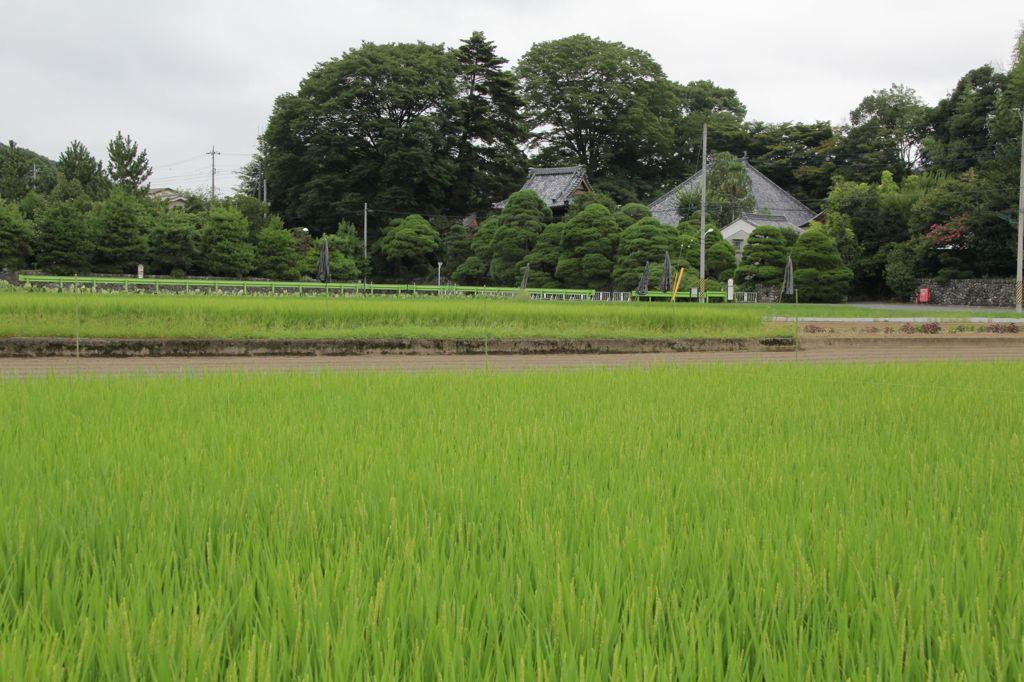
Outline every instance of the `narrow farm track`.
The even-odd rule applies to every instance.
[[[309,356],[181,357],[132,358],[0,358],[0,376],[37,376],[49,373],[68,374],[81,373],[102,374],[148,373],[153,374],[196,373],[218,371],[361,371],[372,370],[431,371],[503,370],[512,371],[591,367],[609,367],[700,364],[705,363],[790,362],[813,363],[848,362],[870,363],[957,360],[963,361],[1024,360],[1024,343],[1018,340],[1008,340],[996,343],[949,343],[933,346],[921,343],[851,344],[836,346],[818,345],[795,353],[790,351],[591,354],[471,355],[399,355]]]

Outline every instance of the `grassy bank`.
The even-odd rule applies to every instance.
[[[823,679],[1018,679],[1024,675],[1024,526],[1017,502],[1024,495],[1019,364],[905,366],[754,366],[505,374],[220,375],[205,377],[54,378],[0,381],[0,678],[5,679]]]
[[[466,339],[549,338],[569,339],[608,338],[703,338],[748,337],[792,334],[791,329],[772,330],[764,323],[762,311],[728,306],[706,307],[658,304],[618,304],[587,302],[552,302],[438,298],[198,296],[68,293],[0,293],[0,336],[37,336],[117,338],[233,338],[245,339],[374,338],[462,338]]]

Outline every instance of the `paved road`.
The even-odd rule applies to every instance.
[[[339,371],[384,370],[419,371],[450,370],[521,370],[584,367],[607,367],[698,364],[706,363],[781,362],[820,363],[833,362],[912,362],[946,360],[978,361],[1010,359],[1024,361],[1024,342],[1008,340],[995,343],[946,343],[939,347],[931,347],[925,343],[852,344],[834,347],[820,346],[797,352],[717,352],[605,354],[495,355],[404,355],[273,357],[91,358],[0,358],[0,376],[28,376],[49,374],[116,374],[135,373],[172,374],[223,371]]]

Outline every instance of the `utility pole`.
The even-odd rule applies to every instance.
[[[215,156],[221,154],[215,150],[215,146],[211,146],[211,151],[205,153],[211,156],[211,205],[216,200],[215,177],[216,172],[215,161]]]
[[[701,303],[705,302],[705,236],[706,213],[707,171],[707,125],[705,121],[703,126],[702,137],[702,159],[701,192],[700,235],[699,291],[699,300]]]
[[[367,239],[368,227],[368,204],[364,201],[363,222],[363,231],[364,251],[363,255],[364,261],[368,258],[368,243]]]
[[[1019,182],[1018,215],[1017,258],[1017,265],[1015,291],[1015,307],[1017,314],[1022,313],[1022,298],[1024,298],[1024,107],[1019,111],[1022,121],[1021,152],[1021,172]]]
[[[32,171],[32,189],[36,190],[37,186],[38,170],[37,162],[33,160]]]

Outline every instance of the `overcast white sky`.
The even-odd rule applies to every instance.
[[[82,140],[97,157],[106,159],[105,144],[120,129],[147,147],[154,170],[153,186],[201,186],[209,183],[209,157],[202,154],[214,145],[224,153],[218,160],[218,188],[235,186],[233,171],[246,161],[279,93],[296,90],[301,79],[316,64],[366,42],[422,41],[455,45],[474,30],[483,30],[513,64],[533,43],[582,32],[649,51],[672,79],[682,82],[706,78],[737,90],[751,118],[775,122],[827,120],[841,122],[868,92],[898,82],[911,86],[930,104],[944,96],[967,70],[990,62],[1005,67],[1024,12],[1024,3],[1006,0],[865,0],[837,3],[814,0],[657,1],[466,0],[262,1],[0,0],[0,136],[55,159],[73,138]]]

